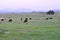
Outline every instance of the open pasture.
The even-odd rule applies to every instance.
[[[39,13],[41,14],[37,13],[33,13],[29,14],[0,14],[0,18],[1,17],[7,18],[2,22],[0,20],[0,40],[60,40],[60,19],[59,21],[60,17],[60,13],[56,13],[53,15],[47,15],[44,13]],[[32,18],[32,20],[28,20],[28,21],[27,25],[26,23],[23,23],[23,22],[25,18]],[[13,19],[12,22],[8,22],[9,17],[11,17]],[[46,20],[47,17],[52,17],[53,19]],[[20,18],[24,19],[21,21]]]

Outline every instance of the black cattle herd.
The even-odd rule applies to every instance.
[[[50,15],[54,15],[54,11],[52,10],[50,10],[45,14]]]
[[[53,10],[49,10],[46,14],[47,15],[54,15],[54,11]],[[27,23],[29,21],[27,20],[32,20],[32,18],[25,18],[23,22],[23,23]],[[13,20],[10,16],[8,22],[12,22]],[[46,20],[53,19],[52,17],[47,17]],[[4,18],[0,18],[0,20],[1,22],[5,20]],[[21,22],[23,19],[24,18],[20,18]],[[60,20],[60,19],[59,18],[59,20]]]
[[[33,18],[26,18],[25,18],[23,22],[23,23],[27,23],[28,21],[28,19],[31,20]],[[6,20],[4,19],[6,18],[1,17],[3,18],[0,18],[0,23]],[[8,19],[8,22],[12,22],[13,20],[10,16]],[[23,19],[24,18],[19,19],[22,21]]]

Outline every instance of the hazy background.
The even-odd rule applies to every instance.
[[[46,11],[52,9],[60,9],[60,0],[0,0],[0,11],[20,11],[18,10],[23,11],[34,11],[32,10],[39,11]]]

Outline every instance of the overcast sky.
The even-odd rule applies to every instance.
[[[0,9],[15,9],[24,8],[37,10],[43,10],[56,9],[60,9],[60,0],[0,0]]]

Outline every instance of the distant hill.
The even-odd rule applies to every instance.
[[[60,12],[60,9],[54,9],[54,12]]]
[[[0,14],[12,13],[19,13],[24,12],[22,13],[29,12],[46,12],[42,10],[40,10],[36,11],[32,9],[20,8],[18,9],[0,9]],[[56,12],[60,12],[60,9],[53,9],[55,13]]]
[[[7,12],[11,13],[15,13],[26,12],[32,12],[34,10],[30,9],[27,9],[21,8],[19,9],[4,9],[0,10],[0,13],[9,13]]]

